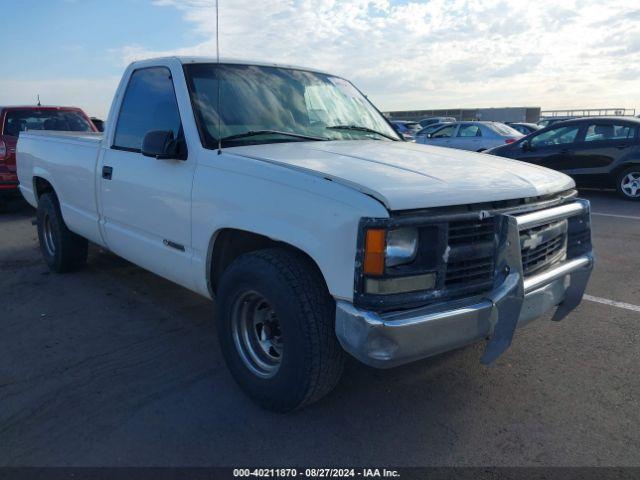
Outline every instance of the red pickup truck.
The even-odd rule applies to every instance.
[[[0,107],[0,197],[17,194],[18,178],[16,172],[16,159],[15,154],[16,146],[20,132],[30,130],[45,130],[94,132],[98,131],[89,118],[81,109],[73,107],[11,106],[13,107]]]

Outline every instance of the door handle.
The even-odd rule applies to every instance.
[[[621,150],[622,149],[628,148],[630,146],[628,145],[617,145],[616,148]]]
[[[112,179],[113,167],[109,166],[103,166],[102,169],[102,178],[107,180],[111,180]]]
[[[560,149],[560,154],[565,155],[572,155],[573,153],[573,151],[568,149],[562,149],[561,151]]]

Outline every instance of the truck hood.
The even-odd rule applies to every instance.
[[[307,172],[354,188],[379,200],[390,210],[404,210],[496,201],[545,195],[569,189],[576,186],[571,178],[559,172],[534,165],[499,157],[453,149],[402,142],[364,140],[360,141],[330,141],[296,142],[245,146],[229,148],[227,152]]]

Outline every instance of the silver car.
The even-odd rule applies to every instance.
[[[453,122],[445,122],[439,123],[431,124],[423,128],[415,134],[415,139],[416,143],[424,143],[423,139],[427,137],[427,136],[440,128],[445,125],[452,123]]]
[[[418,137],[417,143],[460,149],[480,152],[501,145],[512,143],[516,141],[524,135],[513,128],[498,122],[476,121],[458,122],[445,125],[425,136]]]

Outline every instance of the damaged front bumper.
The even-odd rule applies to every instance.
[[[436,307],[431,306],[398,312],[380,313],[359,309],[345,301],[338,301],[336,313],[336,334],[343,348],[365,364],[380,368],[388,368],[442,353],[485,338],[489,339],[481,362],[487,364],[495,360],[509,347],[516,329],[556,307],[553,319],[557,321],[563,318],[580,303],[593,267],[590,238],[582,254],[559,262],[541,273],[525,278],[521,261],[520,230],[576,216],[589,216],[589,203],[584,200],[577,200],[564,205],[521,215],[499,215],[500,228],[496,258],[496,272],[493,290],[471,304],[462,304],[458,301]]]

